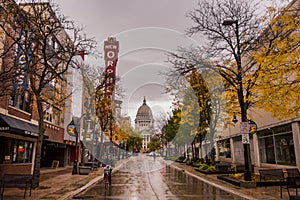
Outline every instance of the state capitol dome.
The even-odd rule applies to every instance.
[[[153,118],[152,111],[150,107],[146,104],[146,99],[144,98],[142,106],[139,107],[137,112],[136,119],[137,120],[152,120]]]
[[[151,137],[154,133],[154,121],[151,108],[146,104],[146,99],[144,96],[143,104],[138,108],[135,121],[135,130],[141,133],[142,137],[143,137],[142,146],[143,149],[147,149],[148,148],[148,144],[150,141]]]

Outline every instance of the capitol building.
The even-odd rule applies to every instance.
[[[143,149],[147,149],[147,146],[150,141],[151,138],[154,133],[154,119],[153,117],[151,108],[147,105],[146,100],[146,99],[144,96],[143,104],[138,108],[135,120],[135,130],[139,132],[140,132],[143,137],[142,147]]]

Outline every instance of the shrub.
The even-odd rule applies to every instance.
[[[216,171],[216,167],[212,165],[210,166],[208,166],[207,171],[210,172]]]
[[[234,178],[237,178],[238,179],[242,177],[244,175],[241,173],[236,173],[235,175],[234,173]]]
[[[182,161],[186,158],[183,156],[179,157],[174,161],[180,162],[184,162]]]
[[[201,164],[200,163],[199,170],[207,171],[208,172],[212,172],[216,171],[216,167],[213,165],[209,165],[205,163]]]
[[[207,170],[207,169],[209,166],[207,164],[203,163],[204,164],[200,164],[199,169],[202,170]]]
[[[168,160],[175,161],[177,160],[177,157],[173,156],[169,156],[171,157],[167,157]]]
[[[190,159],[185,163],[188,165],[192,165],[193,163],[194,162]]]
[[[193,166],[198,167],[201,165],[201,164],[200,160],[198,160],[194,162],[193,165]]]

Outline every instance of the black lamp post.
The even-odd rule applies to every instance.
[[[72,174],[78,174],[77,166],[78,162],[78,133],[76,129],[76,127],[74,123],[74,122],[73,118],[72,121],[68,124],[67,129],[68,134],[72,136],[75,136],[76,137],[75,148],[75,161],[74,159]]]
[[[226,26],[230,26],[234,24],[235,24],[235,31],[237,42],[237,52],[236,59],[238,71],[237,75],[238,85],[238,97],[241,113],[241,121],[242,119],[241,125],[247,123],[248,123],[247,116],[247,111],[245,106],[243,90],[242,77],[241,54],[240,49],[239,26],[238,21],[238,20],[227,20],[223,21],[222,25]],[[243,142],[244,156],[245,169],[244,176],[244,180],[247,181],[251,181],[251,163],[250,150],[250,146],[249,141],[244,143]],[[248,137],[249,139],[249,132],[247,133],[241,133],[246,135],[241,135],[244,137]]]

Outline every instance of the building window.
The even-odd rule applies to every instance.
[[[263,130],[258,132],[259,151],[261,163],[265,163],[283,165],[290,165],[294,166],[296,165],[295,156],[294,144],[293,139],[292,128],[291,124],[286,124],[288,125],[279,126],[274,128],[268,129]]]
[[[15,90],[13,94],[12,94],[10,99],[9,104],[10,105],[19,109],[30,113],[30,106],[31,96],[29,92],[30,91],[25,90],[23,91],[19,90]]]
[[[44,120],[45,120],[52,123],[56,125],[61,125],[61,112],[63,112],[58,109],[52,106],[49,106],[49,108],[47,108],[45,113]]]
[[[0,164],[17,163],[30,163],[32,162],[33,142],[30,142],[21,140],[9,139],[4,137],[0,137]]]
[[[231,152],[230,143],[230,139],[227,139],[219,141],[217,143],[219,150],[219,157],[227,158],[231,158]]]

